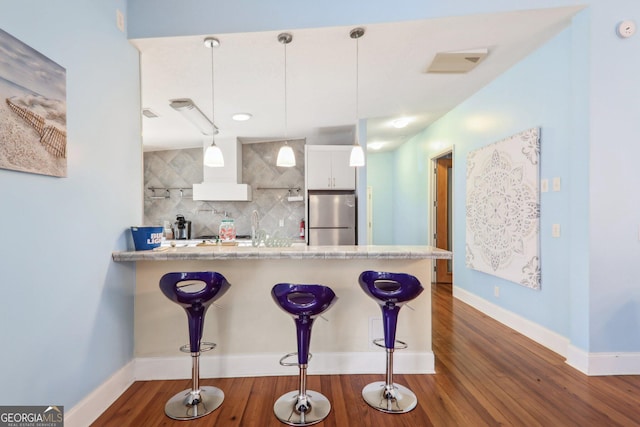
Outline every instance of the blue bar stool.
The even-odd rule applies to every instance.
[[[221,297],[230,288],[230,284],[221,273],[213,272],[171,272],[161,277],[159,286],[165,296],[185,309],[188,319],[189,334],[190,340],[189,344],[181,347],[180,351],[192,353],[192,388],[180,392],[173,396],[165,405],[165,412],[168,417],[178,420],[190,420],[202,417],[212,412],[220,406],[224,399],[224,393],[217,387],[199,385],[199,361],[200,353],[215,348],[216,344],[208,342],[201,342],[206,311],[212,303]]]
[[[383,318],[384,339],[374,339],[374,344],[382,347],[383,340],[387,358],[386,365],[386,381],[379,381],[366,385],[362,392],[364,400],[371,406],[380,411],[388,413],[407,413],[417,406],[417,398],[413,392],[406,387],[393,383],[393,355],[396,343],[400,345],[396,349],[403,349],[407,347],[406,343],[395,339],[396,335],[397,320],[400,308],[407,302],[416,298],[424,289],[417,278],[409,274],[369,271],[364,271],[359,278],[359,283],[363,290],[381,306]]]
[[[284,394],[274,403],[274,412],[277,418],[283,423],[294,426],[306,426],[318,423],[327,417],[331,409],[331,405],[328,399],[318,392],[306,390],[307,370],[307,365],[310,358],[309,349],[312,325],[315,318],[330,308],[337,299],[336,295],[329,287],[312,284],[297,284],[281,283],[275,285],[272,290],[272,296],[275,302],[286,312],[293,316],[296,326],[298,352],[288,354],[280,359],[280,364],[284,366],[296,366],[294,362],[284,362],[288,358],[297,355],[297,365],[299,369],[299,389]]]

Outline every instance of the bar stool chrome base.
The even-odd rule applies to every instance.
[[[195,391],[191,389],[183,390],[172,397],[165,405],[165,414],[170,418],[177,420],[190,420],[199,418],[209,414],[219,407],[222,403],[224,399],[224,395],[223,391],[216,387],[208,386],[204,386]]]
[[[382,412],[389,413],[406,413],[414,409],[417,405],[417,398],[415,394],[406,387],[398,384],[394,384],[390,387],[383,381],[377,381],[369,384],[363,388],[362,395],[367,404],[376,409]]]
[[[315,391],[306,391],[306,396],[300,396],[299,391],[295,390],[285,394],[277,399],[274,405],[274,413],[279,420],[284,423],[293,426],[309,426],[320,422],[327,417],[331,409],[331,405],[328,399],[320,393]]]

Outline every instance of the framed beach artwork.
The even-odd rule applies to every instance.
[[[505,279],[533,289],[540,289],[541,283],[539,232],[540,209],[539,194],[539,182],[540,132],[539,128],[532,128],[502,140],[470,152],[467,159],[466,202],[466,263],[467,267]]]
[[[67,173],[66,91],[66,70],[59,65],[6,32],[0,29],[0,168],[59,177],[65,177]]]

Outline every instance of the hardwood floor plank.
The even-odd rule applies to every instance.
[[[330,399],[333,409],[319,427],[427,427],[538,426],[623,427],[640,426],[640,376],[588,377],[566,364],[563,358],[458,300],[451,297],[451,286],[435,285],[432,292],[433,316],[433,350],[436,357],[436,375],[394,375],[396,382],[410,388],[418,397],[418,407],[407,414],[386,414],[369,407],[362,398],[361,391],[368,383],[384,380],[384,375],[313,375],[308,377],[308,388],[322,393]],[[200,384],[217,386],[225,392],[225,400],[220,408],[210,415],[188,422],[171,420],[164,415],[164,405],[172,395],[190,386],[190,380],[136,382],[94,422],[93,426],[135,427],[160,426],[278,427],[283,426],[273,413],[273,405],[278,396],[297,388],[297,375],[292,376],[247,378],[202,379]]]

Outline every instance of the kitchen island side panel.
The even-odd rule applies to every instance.
[[[222,357],[234,364],[250,363],[251,356],[260,357],[272,355],[276,366],[280,356],[296,350],[295,327],[291,316],[280,309],[271,298],[271,288],[277,283],[314,283],[331,287],[339,298],[336,304],[323,315],[328,323],[319,318],[314,323],[311,342],[311,352],[338,355],[350,365],[357,365],[356,355],[373,352],[381,357],[380,369],[384,369],[384,350],[370,345],[370,323],[381,319],[381,310],[377,303],[363,292],[358,282],[359,274],[365,270],[403,272],[416,275],[426,290],[410,304],[414,311],[404,306],[399,315],[397,338],[409,344],[409,349],[402,351],[424,355],[433,364],[431,345],[431,300],[430,283],[431,259],[228,259],[217,260],[138,261],[135,309],[135,358],[184,358],[187,365],[189,357],[177,349],[188,341],[187,320],[184,310],[161,294],[158,285],[161,276],[167,272],[190,271],[217,271],[223,274],[232,285],[229,291],[209,309],[206,315],[203,340],[217,343],[217,349],[202,355],[206,357]],[[251,367],[229,366],[216,371],[222,376],[236,376],[237,372],[250,371]],[[334,373],[345,373],[337,365]],[[184,379],[189,377],[188,367],[184,373]]]

